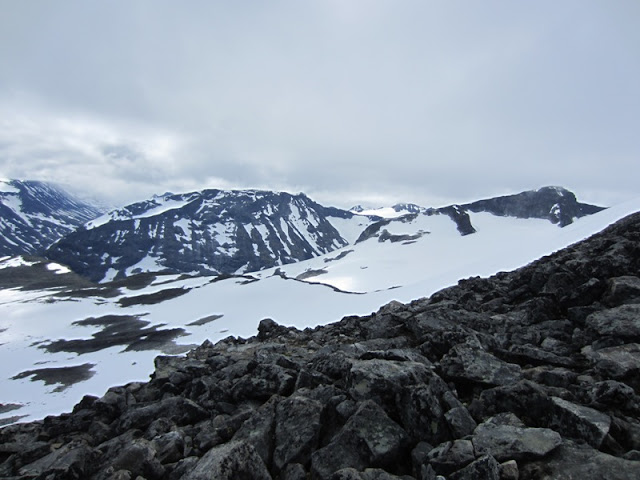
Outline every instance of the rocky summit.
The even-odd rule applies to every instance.
[[[488,278],[472,278],[411,304],[390,303],[368,317],[348,317],[335,324],[301,331],[264,319],[255,338],[229,338],[214,344],[206,342],[183,357],[159,356],[151,381],[112,388],[100,398],[86,396],[71,413],[31,423],[10,425],[0,431],[0,477],[12,479],[172,480],[177,479],[383,480],[560,479],[640,479],[640,215],[635,213],[589,239],[515,271]]]

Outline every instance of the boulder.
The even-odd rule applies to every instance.
[[[212,479],[221,480],[273,480],[262,460],[253,447],[247,443],[238,441],[231,441],[225,444],[217,446],[208,451],[197,463],[194,468],[183,477],[184,480],[208,480]]]
[[[446,384],[433,373],[433,379],[423,384],[406,386],[397,394],[396,399],[398,407],[398,413],[406,430],[414,441],[424,441],[436,444],[452,439],[444,413],[444,409],[441,400],[444,392],[448,391]]]
[[[307,464],[310,460],[312,451],[316,449],[319,442],[324,406],[319,401],[297,395],[285,399],[278,403],[276,410],[275,437],[275,448],[273,454],[273,465],[275,470],[279,471],[290,463]]]
[[[444,417],[446,420],[450,431],[454,438],[461,438],[471,434],[477,426],[477,424],[466,408],[461,406],[459,407],[453,408],[445,413]]]
[[[572,438],[583,440],[595,448],[599,448],[609,432],[611,424],[611,418],[607,415],[597,410],[570,402],[557,397],[551,397],[549,408],[549,421],[548,426],[563,435]]]
[[[433,374],[427,366],[420,362],[372,359],[354,361],[347,378],[347,386],[349,393],[354,400],[361,401],[371,399],[384,406],[391,407],[395,404],[396,394],[403,388],[409,385],[421,384],[429,381]]]
[[[531,458],[544,457],[558,447],[562,442],[561,434],[546,428],[525,428],[508,425],[496,425],[489,422],[485,422],[477,427],[473,435],[472,442],[477,455],[489,454],[499,461],[516,460],[526,460]]]
[[[640,343],[630,343],[622,345],[603,348],[595,350],[591,347],[585,347],[581,352],[594,363],[597,370],[602,376],[617,380],[626,380],[632,376],[636,376],[640,371]]]
[[[498,462],[490,455],[484,455],[460,470],[449,476],[449,480],[476,480],[480,479],[485,480],[501,480]]]
[[[587,445],[581,445],[570,442],[565,442],[551,455],[543,460],[539,459],[524,463],[520,468],[520,480],[600,480],[604,479],[611,480],[640,480],[640,462],[620,458],[598,451]]]
[[[389,418],[383,409],[373,401],[367,400],[362,403],[358,409],[349,419],[341,430],[328,445],[315,451],[311,458],[311,468],[313,477],[322,480],[327,480],[338,470],[351,467],[361,471],[366,467],[385,467],[401,461],[408,463],[409,459],[405,459],[403,454],[408,443],[408,437],[406,433],[399,425]]]
[[[640,304],[628,304],[592,313],[586,319],[586,325],[600,335],[607,335],[625,338],[631,338],[635,339],[640,338]]]
[[[603,298],[603,302],[611,306],[617,306],[630,303],[640,303],[640,277],[628,275],[627,276],[623,276],[611,278],[608,283],[608,287]]]
[[[164,469],[156,457],[156,452],[152,447],[149,442],[143,439],[138,439],[124,447],[112,461],[108,462],[110,467],[117,471],[128,471],[135,478],[140,475],[150,480],[160,480],[166,471]]]
[[[235,434],[233,440],[238,441],[242,441],[251,445],[262,459],[265,465],[270,465],[272,461],[272,454],[274,446],[274,435],[276,412],[276,407],[281,398],[276,395],[260,407],[255,413],[245,420],[243,424]]]
[[[445,355],[440,364],[440,367],[443,377],[452,379],[478,383],[489,385],[508,385],[518,381],[521,376],[521,370],[518,365],[505,362],[499,359],[493,355],[477,347],[467,344],[461,344],[453,347],[449,353]]]
[[[510,460],[500,464],[499,467],[500,480],[519,480],[519,470],[517,462],[514,460]]]
[[[430,451],[427,457],[427,461],[437,474],[447,475],[464,467],[475,460],[474,446],[470,440],[464,440],[460,439],[453,442],[447,442],[439,445]]]
[[[179,425],[194,423],[198,421],[209,417],[209,413],[193,401],[177,396],[175,397],[169,397],[162,400],[145,405],[135,405],[128,409],[123,415],[120,420],[120,430],[124,431],[136,428],[139,429],[147,428],[156,419],[164,417],[174,422]]]
[[[83,443],[76,443],[72,442],[19,469],[19,475],[29,478],[58,478],[81,479],[90,476],[91,472],[95,468],[94,463],[98,453]]]

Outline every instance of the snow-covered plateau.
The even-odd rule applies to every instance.
[[[639,199],[578,219],[563,228],[541,219],[521,219],[476,212],[471,218],[477,233],[461,236],[452,220],[444,215],[417,215],[406,221],[390,222],[372,237],[354,244],[355,232],[350,233],[350,245],[302,262],[280,266],[240,276],[223,277],[148,274],[140,283],[121,281],[98,288],[79,287],[34,289],[4,288],[0,295],[0,424],[32,420],[68,411],[86,394],[102,396],[109,387],[135,381],[146,381],[153,370],[153,358],[162,353],[180,354],[208,339],[214,342],[230,335],[246,337],[256,335],[259,320],[270,317],[280,324],[304,328],[334,322],[348,315],[367,315],[392,300],[404,302],[427,296],[464,278],[514,269],[585,238],[640,208]],[[0,259],[0,269],[38,268],[37,260],[6,257]],[[71,274],[61,265],[43,262],[40,269],[61,278]]]

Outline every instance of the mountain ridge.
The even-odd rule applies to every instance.
[[[150,270],[210,275],[242,273],[302,260],[346,246],[346,242],[327,218],[348,219],[353,214],[317,204],[303,194],[250,190],[235,190],[227,191],[211,189],[195,192],[160,196],[119,209],[89,223],[53,245],[46,254],[50,258],[68,264],[72,269],[96,281],[106,277],[121,278],[131,273]]]
[[[211,189],[181,194],[165,194],[115,210],[86,224],[53,245],[46,253],[51,259],[69,265],[73,270],[94,280],[121,278],[142,271],[157,271],[209,275],[246,273],[305,260],[364,240],[377,233],[386,223],[400,221],[405,211],[410,215],[445,215],[453,221],[460,235],[470,235],[476,231],[469,213],[484,212],[521,218],[543,218],[565,227],[575,218],[600,211],[601,207],[578,203],[573,193],[557,187],[545,187],[541,189],[502,198],[485,200],[471,204],[432,208],[419,207],[413,204],[397,204],[393,209],[398,218],[385,219],[370,212],[354,212],[320,205],[303,194],[254,190],[226,190]]]

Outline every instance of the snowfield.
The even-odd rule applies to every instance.
[[[144,288],[120,286],[114,296],[60,294],[56,289],[24,291],[13,289],[0,289],[0,424],[37,419],[69,411],[86,394],[102,396],[109,387],[135,381],[146,381],[153,370],[153,360],[159,353],[180,354],[208,339],[214,342],[231,335],[244,337],[255,336],[260,319],[271,318],[281,324],[303,328],[335,322],[348,315],[367,315],[392,300],[406,302],[429,295],[470,276],[488,276],[501,271],[514,269],[587,237],[619,219],[640,209],[640,199],[580,219],[562,229],[544,220],[523,220],[486,214],[473,214],[472,221],[478,233],[461,237],[452,221],[444,215],[419,215],[409,223],[393,222],[381,228],[391,235],[410,235],[415,239],[395,242],[374,237],[307,261],[222,280],[209,277],[158,276]],[[0,269],[29,264],[13,257],[0,259]],[[48,268],[53,275],[64,276],[66,267],[51,263]],[[349,222],[349,239],[352,243],[358,235]],[[107,347],[103,340],[108,337],[121,342]],[[370,223],[363,217],[363,228]]]

